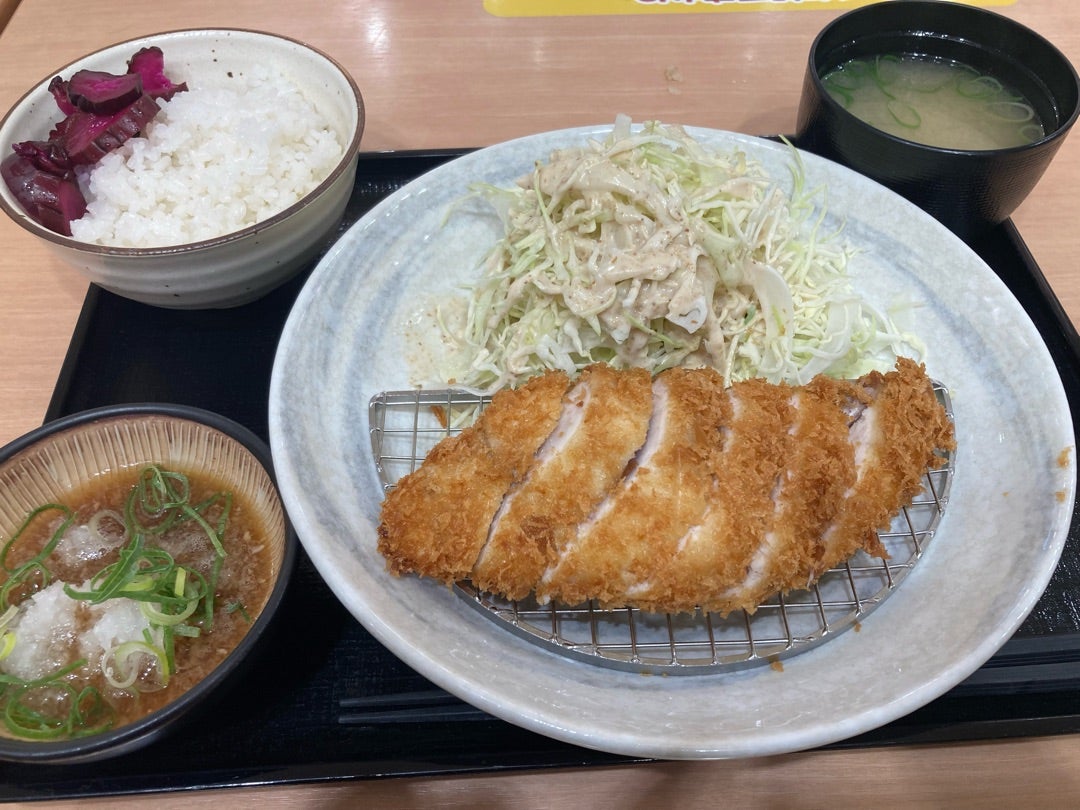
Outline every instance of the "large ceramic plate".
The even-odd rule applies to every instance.
[[[978,668],[1011,636],[1046,587],[1064,544],[1075,491],[1072,423],[1060,379],[1038,332],[998,277],[958,239],[914,206],[855,173],[811,155],[803,155],[809,183],[826,185],[829,218],[843,220],[847,239],[861,251],[850,265],[860,291],[881,305],[918,301],[915,324],[929,348],[928,372],[951,387],[959,445],[951,501],[934,541],[911,575],[861,626],[776,667],[671,679],[626,673],[551,653],[495,624],[443,585],[387,575],[374,535],[382,494],[370,448],[367,407],[373,393],[410,386],[409,356],[416,349],[402,326],[420,302],[475,275],[478,261],[498,234],[495,226],[473,216],[445,216],[475,180],[509,184],[556,148],[607,135],[608,126],[545,133],[480,150],[434,170],[389,197],[351,228],[321,262],[298,298],[280,341],[270,392],[270,435],[281,494],[307,552],[337,597],[375,637],[429,680],[492,714],[551,737],[612,753],[661,758],[724,758],[794,751],[840,740],[899,718],[945,692]],[[719,148],[744,148],[780,180],[789,177],[790,154],[783,145],[747,136],[694,128],[692,135]]]

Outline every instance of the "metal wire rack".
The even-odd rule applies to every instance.
[[[860,553],[842,565],[824,573],[813,587],[769,600],[752,613],[741,611],[724,617],[706,613],[670,615],[651,613],[631,608],[602,608],[592,603],[576,606],[537,604],[534,600],[511,601],[480,591],[464,580],[455,586],[462,598],[501,626],[552,651],[595,664],[628,671],[657,674],[697,674],[766,665],[779,666],[784,658],[811,648],[859,624],[898,587],[922,557],[947,507],[954,468],[953,453],[948,453],[943,467],[926,473],[923,489],[879,537],[889,554],[887,560]],[[416,467],[439,441],[458,432],[475,419],[491,398],[460,390],[421,390],[381,392],[369,404],[371,444],[378,472],[385,492]],[[954,416],[947,388],[935,381],[934,390],[951,420]]]

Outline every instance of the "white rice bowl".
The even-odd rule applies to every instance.
[[[87,214],[71,223],[72,236],[81,241],[124,247],[156,247],[208,240],[260,222],[303,198],[326,177],[341,158],[344,148],[329,122],[284,74],[264,66],[224,77],[180,77],[170,71],[166,53],[166,73],[175,84],[186,80],[189,89],[159,103],[161,108],[140,137],[133,138],[91,166],[80,168],[79,181],[87,201]]]
[[[142,47],[161,48],[166,76],[189,87],[165,103],[143,135],[94,167],[84,190],[90,210],[75,226],[77,237],[54,232],[29,216],[5,182],[0,184],[0,209],[66,264],[105,290],[149,305],[178,309],[236,307],[258,299],[308,267],[334,239],[355,182],[365,118],[362,94],[347,70],[331,56],[287,36],[242,29],[179,29],[121,41],[50,71],[20,99],[0,121],[0,145],[44,138],[62,116],[48,88],[55,75],[69,78],[81,68],[122,74],[130,58]]]

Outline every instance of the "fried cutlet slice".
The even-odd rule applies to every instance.
[[[603,603],[626,604],[639,598],[648,598],[650,579],[658,558],[672,556],[679,540],[704,515],[711,489],[710,449],[720,440],[720,431],[727,414],[727,402],[722,375],[712,370],[692,370],[677,368],[658,374],[652,385],[653,408],[647,438],[630,472],[578,529],[559,557],[545,572],[537,589],[538,601],[554,600],[571,605],[593,598]]]
[[[788,385],[773,385],[759,379],[737,383],[734,395],[739,404],[732,425],[732,437],[725,470],[727,477],[720,496],[727,500],[728,512],[723,535],[713,535],[712,542],[730,550],[724,568],[726,577],[707,577],[708,586],[701,595],[699,606],[705,612],[714,612],[722,615],[741,608],[753,612],[758,602],[745,586],[756,577],[756,567],[762,566],[762,555],[767,553],[767,539],[776,518],[776,496],[794,441],[793,426],[797,415],[793,403],[793,389]]]
[[[743,607],[752,608],[739,590],[749,573],[775,517],[774,497],[793,439],[791,428],[795,419],[791,387],[756,379],[735,383],[729,390],[730,418],[719,443],[713,447],[713,475],[708,507],[698,524],[691,528],[679,542],[673,556],[657,559],[648,599],[634,599],[634,604],[645,609],[676,613],[702,610],[724,614]]]
[[[848,418],[845,409],[852,397],[850,384],[823,377],[818,377],[794,392],[791,403],[797,417],[791,431],[793,436],[774,498],[775,517],[751,566],[750,572],[740,587],[744,605],[757,606],[775,594],[808,587],[825,556],[824,533],[837,515],[845,496],[855,479],[853,447],[848,439]]]
[[[924,472],[943,465],[945,459],[934,451],[954,449],[955,445],[953,429],[922,366],[907,358],[901,358],[894,370],[887,373],[871,372],[856,382],[857,398],[862,404],[855,412],[849,431],[854,457],[855,481],[845,494],[839,513],[824,532],[824,555],[813,573],[815,577],[861,550],[875,556],[886,557],[887,553],[877,533],[889,526],[893,517],[922,489]]]
[[[559,371],[532,378],[520,388],[496,393],[478,422],[435,446],[419,468],[402,478],[384,500],[378,532],[378,548],[387,560],[388,569],[394,574],[415,573],[449,583],[468,577],[486,540],[492,520],[510,487],[524,478],[540,446],[551,435],[562,411],[562,400],[570,383],[568,377]]]
[[[645,439],[652,409],[651,375],[643,369],[618,371],[605,364],[588,365],[566,397],[558,423],[523,480],[509,492],[493,521],[489,521],[490,531],[471,575],[474,586],[513,599],[523,598],[535,589],[546,569],[557,558],[572,535],[621,478]]]

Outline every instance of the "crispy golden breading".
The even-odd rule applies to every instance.
[[[523,479],[533,462],[537,449],[549,437],[558,420],[569,379],[565,374],[555,372],[531,379],[518,390],[498,392],[478,422],[435,446],[419,468],[403,478],[383,504],[379,529],[379,549],[394,574],[416,573],[452,583],[468,576],[485,541],[491,521],[509,488]]]
[[[753,563],[747,577],[729,598],[729,607],[739,607],[752,612],[762,602],[774,594],[807,587],[812,579],[811,573],[826,561],[823,534],[836,514],[848,489],[854,481],[854,452],[848,437],[847,415],[840,406],[845,385],[820,376],[797,391],[791,401],[796,420],[791,429],[791,440],[774,496],[775,512],[760,553]],[[842,560],[832,560],[824,567],[829,568]]]
[[[417,471],[404,478],[384,503],[379,545],[393,574],[411,572],[448,582],[470,576],[475,586],[514,600],[535,592],[537,599],[575,604],[589,600],[662,612],[752,610],[775,593],[803,588],[859,550],[878,556],[886,554],[877,534],[921,488],[924,472],[944,462],[939,452],[955,448],[952,427],[921,365],[902,358],[894,371],[845,383],[821,377],[799,388],[750,379],[725,389],[717,373],[706,369],[665,371],[652,381],[647,373],[592,365],[568,391],[564,375],[545,375],[495,400],[474,428],[439,445]]]
[[[714,463],[715,484],[710,505],[700,524],[689,533],[680,551],[666,563],[661,560],[657,574],[658,597],[638,606],[668,612],[694,611],[696,605],[707,611],[726,613],[745,605],[741,589],[762,549],[776,514],[775,493],[793,444],[792,426],[797,416],[791,402],[794,389],[786,385],[773,385],[758,379],[737,383],[730,388],[731,417],[725,432],[724,443]]]
[[[580,524],[618,481],[644,441],[652,408],[651,376],[642,369],[619,373],[609,366],[596,364],[585,369],[567,396],[559,422],[537,455],[536,462],[518,486],[511,489],[491,526],[490,535],[470,576],[476,587],[515,599],[529,594]]]
[[[943,460],[933,451],[955,447],[952,426],[933,394],[931,383],[922,367],[907,359],[900,359],[895,371],[884,374],[873,372],[856,381],[856,394],[865,404],[849,430],[855,449],[855,481],[846,494],[838,513],[825,532],[825,558],[812,572],[815,577],[862,549],[875,556],[886,554],[876,531],[887,528],[894,515],[920,491],[926,469],[940,467]]]
[[[645,599],[657,559],[672,555],[679,540],[699,521],[706,508],[711,487],[710,451],[718,441],[727,410],[722,378],[715,371],[674,369],[661,373],[653,384],[653,414],[644,448],[627,476],[580,526],[560,557],[549,567],[537,588],[537,598],[573,604],[592,598],[605,603],[626,603],[632,594]]]

